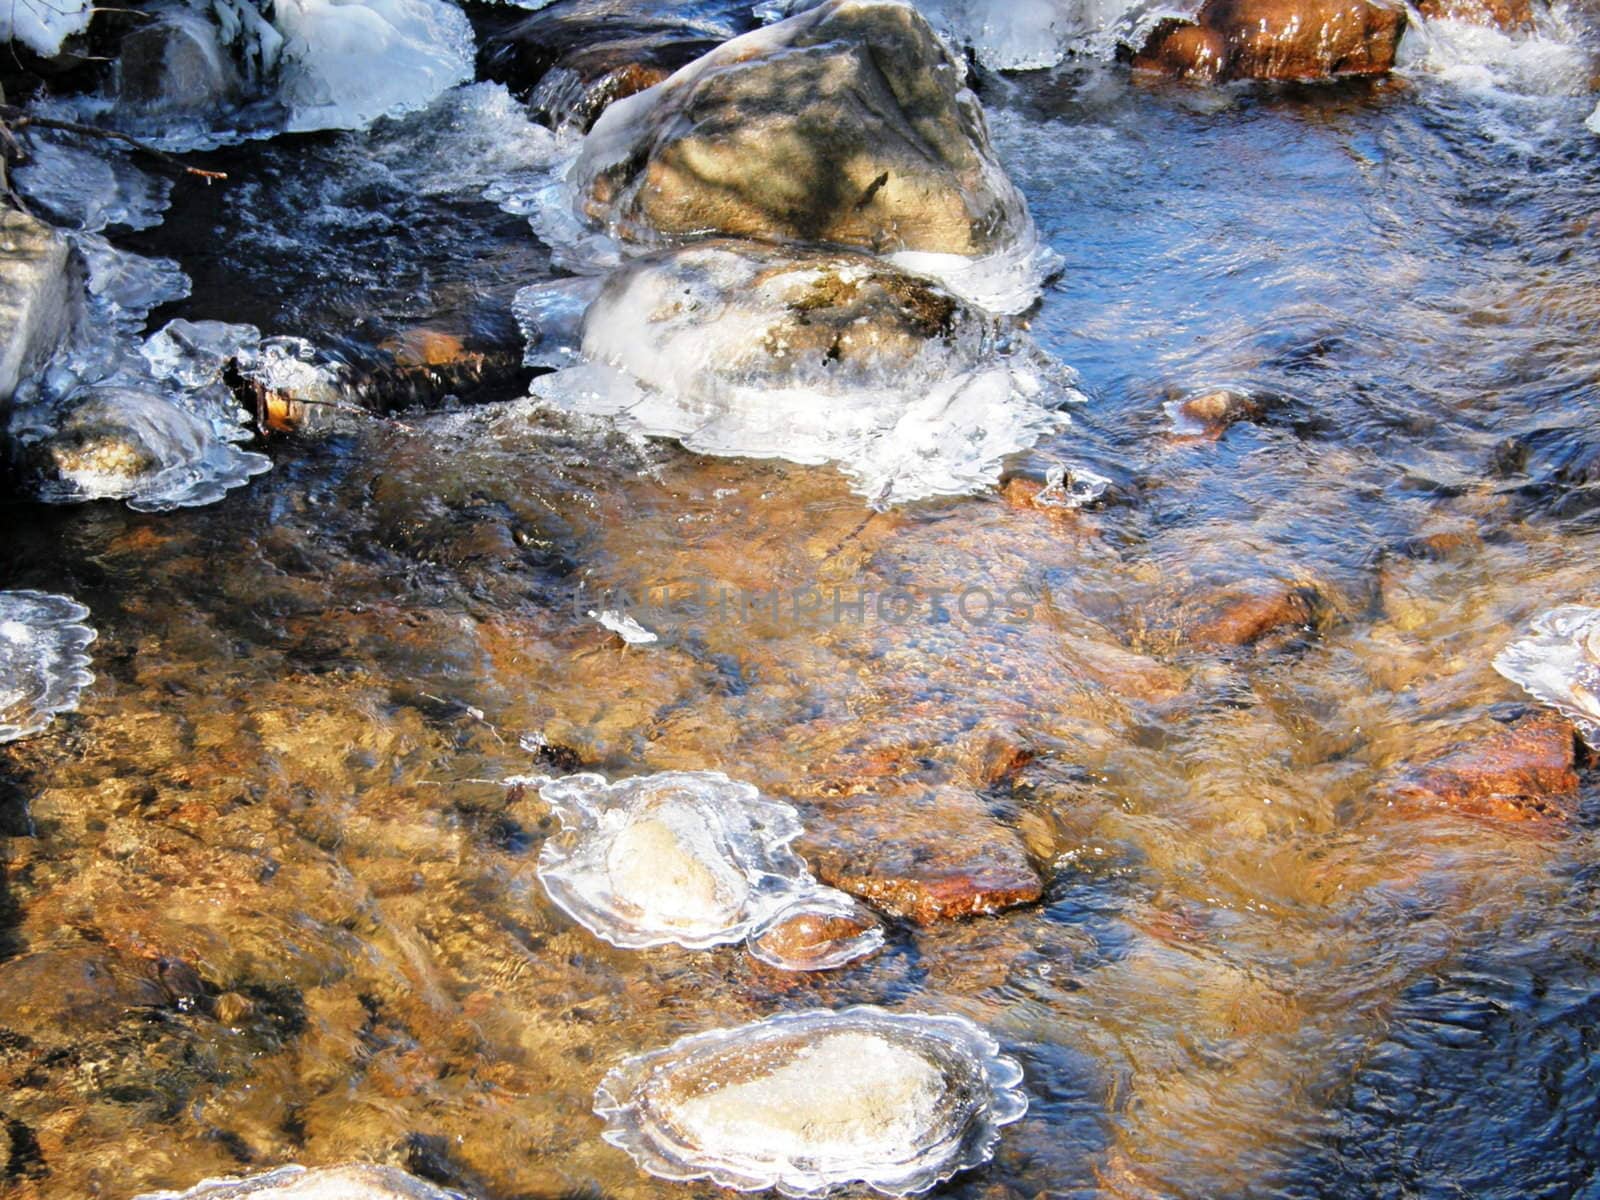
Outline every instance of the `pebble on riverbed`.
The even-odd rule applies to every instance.
[[[1543,714],[1524,718],[1505,729],[1465,742],[1442,756],[1405,771],[1379,792],[1388,800],[1501,820],[1528,821],[1565,818],[1571,813],[1579,784],[1576,729],[1559,715]]]
[[[813,1010],[687,1037],[660,1051],[633,1057],[609,1073],[596,1093],[595,1112],[607,1121],[606,1140],[626,1150],[647,1173],[676,1181],[704,1179],[744,1192],[772,1188],[789,1197],[817,1197],[858,1182],[895,1197],[918,1193],[992,1157],[1003,1126],[1020,1118],[1027,1109],[1019,1068],[984,1031],[961,1017],[889,1013],[869,1006],[837,1012]]]

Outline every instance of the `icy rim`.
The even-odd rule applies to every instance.
[[[239,1197],[279,1195],[297,1200],[462,1200],[459,1193],[442,1190],[393,1167],[358,1164],[309,1170],[300,1165],[287,1165],[253,1176],[208,1179],[183,1192],[168,1191],[142,1194],[132,1200],[234,1200]]]
[[[1497,655],[1492,664],[1501,675],[1522,687],[1535,698],[1557,709],[1576,723],[1590,745],[1600,749],[1600,608],[1570,605],[1556,608],[1537,617],[1532,624],[1533,635],[1511,643]]]
[[[998,1144],[1002,1127],[1023,1117],[1028,1106],[1020,1063],[1002,1053],[997,1041],[974,1023],[960,1016],[893,1013],[875,1006],[858,1006],[835,1012],[821,1009],[776,1016],[741,1026],[719,1029],[682,1038],[665,1048],[631,1057],[608,1073],[596,1091],[594,1110],[606,1123],[603,1139],[627,1152],[646,1173],[680,1183],[704,1178],[722,1187],[747,1192],[773,1188],[785,1196],[811,1200],[859,1183],[890,1197],[923,1193],[961,1171],[988,1163]],[[956,1106],[946,1129],[931,1121],[925,1137],[899,1161],[848,1165],[797,1162],[761,1163],[751,1155],[724,1154],[686,1145],[656,1121],[647,1096],[651,1084],[675,1072],[742,1049],[758,1055],[770,1042],[804,1041],[819,1035],[854,1031],[899,1044],[925,1056],[946,1073],[946,1096]]]
[[[746,940],[746,951],[758,961],[778,969],[790,971],[813,971],[834,969],[875,953],[885,945],[886,937],[883,927],[873,915],[874,923],[853,936],[832,940],[824,951],[804,958],[777,952],[764,941],[770,933],[788,922],[810,916],[848,920],[870,914],[868,910],[850,894],[820,886],[816,892],[803,896],[776,912],[761,926],[751,931]]]
[[[13,741],[45,729],[55,714],[76,709],[82,690],[94,681],[86,649],[97,637],[96,631],[84,623],[91,610],[68,596],[29,590],[0,592],[0,744]]]
[[[803,862],[788,846],[803,830],[794,807],[762,798],[756,787],[711,771],[673,771],[609,782],[598,774],[577,774],[543,784],[539,794],[554,810],[563,827],[542,849],[537,874],[551,900],[572,919],[608,943],[623,949],[642,949],[671,944],[698,950],[742,940],[776,909],[819,888]],[[740,876],[748,889],[737,914],[727,921],[698,931],[641,922],[613,889],[606,854],[618,836],[654,808],[668,802],[690,808],[703,823],[705,833],[724,857],[720,864]]]

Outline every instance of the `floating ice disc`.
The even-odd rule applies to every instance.
[[[1578,726],[1591,746],[1600,747],[1600,609],[1574,605],[1555,608],[1534,619],[1533,635],[1510,644],[1495,658],[1493,665],[1499,673],[1518,684],[1537,699],[1558,709]]]
[[[885,942],[884,930],[877,917],[852,896],[830,888],[823,887],[788,904],[748,937],[747,948],[752,957],[768,965],[793,971],[833,969],[876,952]]]
[[[395,1168],[369,1165],[352,1165],[311,1170],[298,1166],[286,1166],[251,1177],[207,1180],[184,1192],[161,1192],[138,1196],[134,1200],[234,1200],[245,1197],[274,1197],[278,1200],[461,1200],[458,1193],[445,1191]]]
[[[76,708],[81,690],[93,680],[85,649],[96,637],[95,631],[82,623],[90,610],[68,597],[35,591],[0,592],[0,744],[43,730],[54,714]]]
[[[706,1179],[741,1192],[773,1188],[790,1197],[818,1197],[850,1184],[864,1184],[889,1196],[915,1194],[991,1158],[1003,1127],[1027,1111],[1020,1068],[989,1035],[962,1017],[890,1013],[870,1006],[836,1012],[821,1010],[778,1016],[744,1026],[694,1035],[659,1051],[634,1057],[610,1072],[597,1090],[595,1112],[607,1121],[605,1140],[626,1150],[647,1173],[675,1181]]]
[[[562,822],[562,832],[543,846],[538,876],[554,902],[584,927],[615,946],[637,949],[672,943],[696,949],[739,940],[779,908],[817,887],[805,866],[788,845],[802,830],[794,808],[761,798],[756,788],[716,772],[668,772],[609,783],[601,775],[577,774],[545,784],[540,793]]]

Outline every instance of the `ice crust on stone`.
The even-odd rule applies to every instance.
[[[170,201],[172,182],[139,169],[125,156],[36,134],[28,139],[28,159],[11,173],[19,192],[35,207],[49,214],[57,223],[88,232],[99,232],[112,225],[142,230],[159,224]]]
[[[210,503],[270,467],[269,458],[239,448],[250,436],[245,414],[221,376],[232,355],[244,356],[258,339],[253,329],[212,322],[177,321],[145,340],[137,333],[150,309],[187,293],[188,282],[174,262],[140,257],[117,249],[97,234],[78,234],[75,241],[87,265],[87,318],[43,373],[19,387],[7,430],[21,480],[36,498],[53,504],[120,498],[139,511],[156,511]]]
[[[1111,480],[1085,468],[1061,466],[1052,468],[1047,472],[1045,486],[1033,496],[1032,503],[1037,507],[1069,510],[1087,507],[1102,498],[1111,486]]]
[[[550,898],[577,922],[612,945],[635,950],[674,943],[694,950],[739,941],[776,910],[817,887],[804,863],[788,846],[802,830],[792,806],[762,798],[756,788],[716,772],[667,772],[609,783],[599,775],[579,774],[548,782],[539,792],[562,823],[562,832],[544,845],[538,874]]]
[[[58,54],[66,38],[87,29],[93,12],[91,0],[8,0],[0,6],[0,41],[20,41],[37,54],[48,57]]]
[[[598,611],[591,610],[588,615],[604,628],[620,637],[627,646],[639,646],[653,644],[659,641],[659,636],[642,625],[631,616],[610,609]]]
[[[1597,103],[1596,108],[1586,120],[1585,124],[1587,129],[1596,134],[1600,134],[1600,103]]]
[[[820,888],[775,912],[760,928],[752,931],[747,940],[747,949],[751,956],[770,966],[793,971],[834,969],[877,952],[884,945],[885,937],[881,922],[851,895],[828,888]]]
[[[1061,427],[1065,419],[1044,401],[1079,399],[1063,372],[1019,339],[1008,339],[991,319],[962,305],[930,282],[902,275],[865,255],[787,251],[719,240],[631,263],[609,279],[581,322],[582,363],[533,380],[532,394],[562,412],[611,418],[635,433],[676,439],[693,452],[727,456],[776,457],[803,464],[836,463],[863,496],[880,505],[980,490],[996,481],[1002,460]],[[534,326],[554,305],[537,287],[519,295],[518,310]],[[566,349],[542,337],[536,357],[557,362]]]
[[[1600,608],[1571,605],[1550,610],[1533,620],[1532,635],[1509,644],[1492,662],[1496,670],[1538,700],[1553,707],[1573,721],[1590,745],[1600,750]]]
[[[183,1192],[168,1191],[143,1194],[133,1200],[237,1200],[272,1197],[278,1200],[463,1200],[458,1193],[446,1191],[393,1167],[370,1165],[355,1165],[314,1169],[291,1165],[249,1177],[206,1180]]]
[[[774,1189],[790,1197],[817,1197],[858,1184],[892,1196],[916,1194],[992,1157],[1003,1127],[1026,1112],[1021,1069],[988,1034],[962,1017],[892,1013],[869,1006],[835,1012],[815,1009],[683,1038],[665,1049],[632,1057],[608,1074],[597,1091],[595,1110],[606,1122],[605,1140],[626,1150],[644,1171],[666,1180],[704,1180],[741,1191]]]
[[[81,691],[93,681],[86,649],[96,638],[96,632],[84,623],[90,613],[86,607],[67,596],[30,590],[0,591],[0,744],[41,731],[55,714],[76,709]]]

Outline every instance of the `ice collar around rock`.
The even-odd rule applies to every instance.
[[[1020,1068],[986,1032],[962,1017],[896,1013],[865,1006],[834,1012],[817,1009],[686,1037],[663,1049],[631,1058],[609,1073],[596,1093],[595,1112],[606,1121],[605,1140],[624,1149],[651,1175],[677,1181],[704,1179],[742,1192],[773,1188],[789,1197],[817,1197],[858,1184],[890,1196],[917,1194],[992,1157],[1003,1126],[1020,1118],[1027,1109]]]
[[[42,731],[55,714],[76,709],[81,691],[93,681],[87,647],[96,639],[96,632],[85,623],[90,610],[68,596],[29,590],[0,592],[0,744]]]
[[[246,1197],[277,1200],[464,1200],[458,1193],[446,1191],[393,1167],[369,1165],[352,1165],[312,1169],[291,1165],[247,1177],[206,1180],[185,1191],[164,1191],[137,1196],[133,1200],[242,1200]]]
[[[803,831],[797,812],[787,804],[763,798],[755,787],[714,771],[674,771],[611,782],[596,774],[580,774],[543,782],[539,792],[561,821],[562,831],[544,844],[538,874],[550,898],[579,924],[615,947],[641,949],[673,944],[696,950],[764,936],[770,924],[796,920],[796,902],[815,900],[836,904],[856,922],[846,930],[821,930],[821,938],[775,937],[763,943],[760,960],[789,970],[834,967],[877,949],[883,939],[875,921],[849,898],[817,883],[790,844]]]

